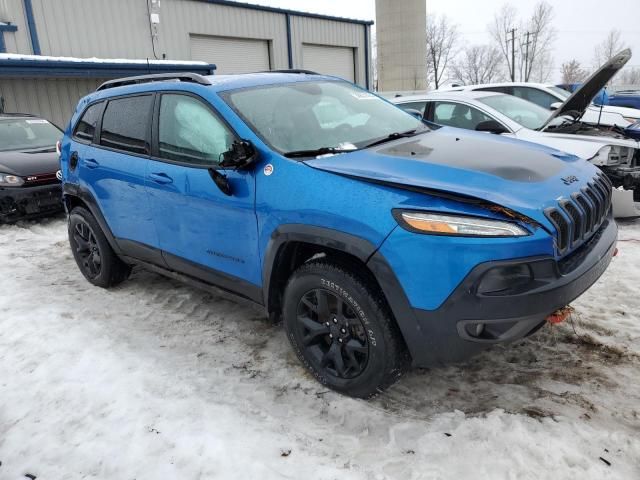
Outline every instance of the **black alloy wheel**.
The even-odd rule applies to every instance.
[[[102,257],[96,236],[91,227],[86,222],[82,221],[75,224],[72,238],[75,245],[76,252],[80,261],[79,263],[85,275],[90,278],[94,278],[100,275],[102,267]]]
[[[305,348],[310,355],[310,359],[316,369],[332,376],[344,379],[352,379],[360,375],[367,365],[369,354],[369,345],[366,331],[353,309],[336,294],[327,290],[318,288],[309,291],[300,299],[297,309],[297,326]]]

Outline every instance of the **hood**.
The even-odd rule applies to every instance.
[[[42,149],[31,151],[4,151],[0,152],[0,173],[7,173],[23,177],[36,175],[46,173],[55,173],[59,168],[59,159],[56,152],[42,152]]]
[[[607,61],[596,71],[577,89],[565,101],[558,109],[554,111],[545,124],[540,130],[544,130],[553,119],[571,112],[577,112],[582,116],[600,90],[606,85],[631,58],[632,54],[630,49],[625,49]]]
[[[447,194],[460,195],[491,202],[518,212],[544,225],[550,226],[543,212],[545,208],[557,205],[557,198],[576,192],[596,175],[597,169],[589,163],[571,155],[539,145],[480,132],[471,132],[453,128],[444,127],[418,136],[396,140],[379,147],[304,161],[312,168],[400,188],[418,189]],[[578,181],[565,181],[563,177],[577,177]]]

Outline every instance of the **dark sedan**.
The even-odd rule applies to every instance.
[[[55,126],[46,120],[26,114],[0,114],[0,223],[6,223],[24,219],[47,215],[63,210],[61,199],[61,184],[58,177],[59,165],[59,156],[56,150],[56,145],[63,133]]]

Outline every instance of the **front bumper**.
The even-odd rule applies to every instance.
[[[411,350],[415,365],[423,366],[461,361],[479,352],[493,344],[511,342],[530,335],[543,325],[547,316],[556,310],[567,305],[581,295],[599,278],[609,265],[615,250],[617,235],[617,226],[611,217],[603,223],[599,231],[585,244],[559,262],[547,256],[481,263],[472,270],[443,304],[436,310],[412,309],[418,325],[418,330],[425,341],[423,348]],[[500,272],[515,271],[529,271],[530,281],[516,282],[509,288],[482,294],[484,283],[489,276],[499,277]]]
[[[22,187],[0,188],[0,223],[17,221],[18,220],[39,217],[59,212],[64,209],[62,201],[62,193],[61,184],[56,184]]]

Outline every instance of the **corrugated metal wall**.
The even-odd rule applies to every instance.
[[[32,0],[41,55],[84,57],[141,59],[154,57],[154,45],[157,57],[175,60],[192,60],[190,36],[205,35],[229,38],[260,39],[268,42],[270,65],[272,69],[285,69],[289,67],[287,37],[287,15],[281,12],[264,11],[192,0],[162,0],[160,10],[160,23],[156,40],[152,44],[146,0]],[[78,99],[104,80],[48,79],[0,79],[0,95],[4,96],[6,109],[40,114],[61,125],[66,123]],[[365,28],[363,24],[300,16],[290,14],[293,68],[304,68],[303,51],[305,45],[350,47],[354,53],[355,82],[366,86],[365,59]],[[5,32],[4,39],[9,53],[33,54],[23,0],[1,0],[6,17],[19,28],[16,32]],[[209,58],[210,63],[219,63],[219,58]]]
[[[111,58],[150,58],[154,56],[149,26],[146,0],[32,0],[41,51],[42,55]],[[191,60],[190,34],[260,39],[269,41],[271,66],[274,70],[288,68],[288,52],[285,13],[262,11],[192,0],[161,0],[159,34],[155,43],[156,54],[160,59],[163,53],[171,60]],[[292,53],[294,68],[303,68],[303,44],[331,45],[354,48],[356,82],[365,86],[365,27],[361,24],[291,15]],[[22,0],[5,0],[10,21],[18,25],[18,32],[4,35],[8,51],[28,54],[32,53]]]
[[[49,120],[58,126],[64,129],[76,107],[78,100],[86,94],[95,90],[98,85],[105,81],[104,79],[34,78],[15,78],[8,79],[0,78],[0,96],[4,99],[6,112],[30,113],[41,116]]]

